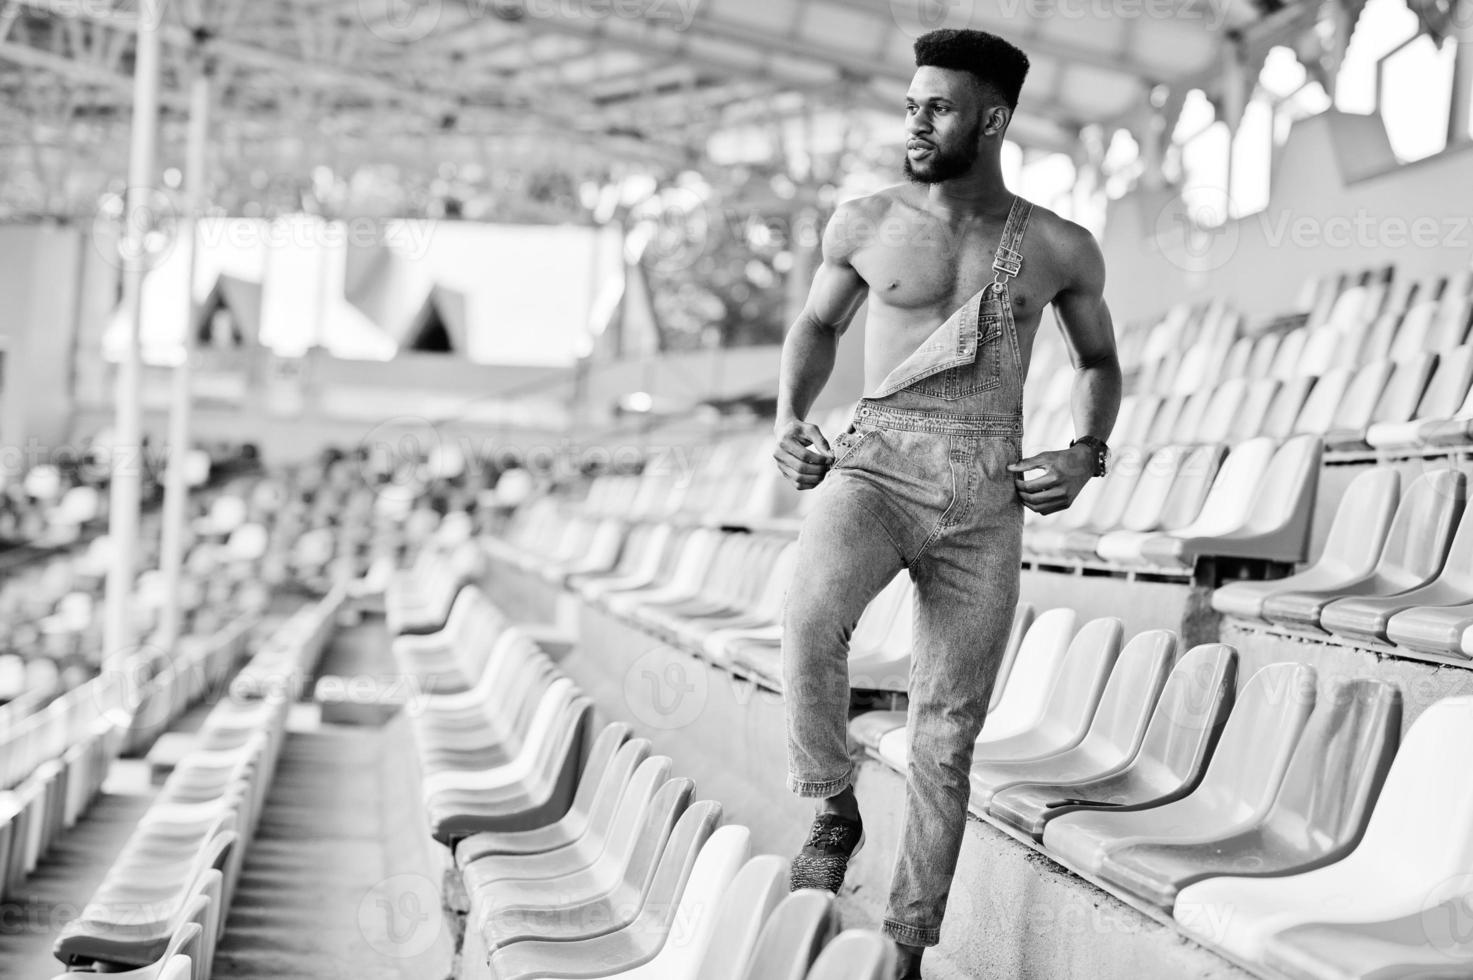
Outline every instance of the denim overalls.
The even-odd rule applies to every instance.
[[[797,564],[784,607],[783,662],[790,765],[789,788],[803,797],[829,797],[851,783],[853,766],[847,745],[849,638],[864,608],[901,569],[908,569],[915,587],[913,647],[909,681],[909,772],[904,827],[883,928],[894,938],[911,946],[936,944],[965,826],[971,758],[1008,636],[1019,590],[1023,508],[1007,466],[1020,458],[1024,368],[1007,284],[1021,269],[1021,247],[1032,205],[1015,197],[993,265],[994,280],[944,322],[859,405],[851,427],[834,439],[835,459],[800,534]]]

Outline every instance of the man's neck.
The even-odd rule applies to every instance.
[[[930,206],[938,213],[953,219],[962,219],[993,215],[1004,212],[1011,206],[1013,195],[1004,182],[999,159],[995,158],[980,158],[965,175],[927,186],[927,195]]]

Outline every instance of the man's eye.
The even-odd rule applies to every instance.
[[[906,104],[905,110],[907,114],[914,113],[917,108],[914,104]]]
[[[948,107],[942,106],[938,106],[933,109],[937,113],[943,114],[949,111]]]

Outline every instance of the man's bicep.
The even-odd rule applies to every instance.
[[[811,323],[839,332],[844,330],[867,295],[867,285],[848,262],[825,259],[818,267],[802,316]]]
[[[1093,239],[1085,233],[1071,257],[1071,280],[1069,286],[1057,295],[1053,304],[1075,365],[1090,364],[1115,355],[1116,350],[1113,325],[1103,292],[1105,278],[1103,257]]]

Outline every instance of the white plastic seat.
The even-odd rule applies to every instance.
[[[877,932],[852,928],[840,934],[826,946],[807,976],[807,980],[892,980],[896,969],[897,952],[893,940]]]
[[[1382,551],[1400,495],[1400,476],[1392,467],[1377,467],[1357,476],[1348,487],[1338,506],[1321,554],[1311,567],[1283,579],[1249,580],[1226,583],[1214,591],[1211,598],[1212,607],[1220,613],[1248,619],[1262,620],[1264,599],[1278,592],[1333,590],[1344,587],[1372,573]]]
[[[1417,913],[1428,907],[1429,898],[1442,883],[1473,873],[1473,836],[1466,831],[1473,823],[1473,783],[1465,769],[1449,764],[1449,747],[1467,744],[1473,733],[1473,696],[1445,698],[1425,710],[1413,723],[1396,754],[1361,841],[1351,853],[1336,863],[1297,875],[1258,879],[1227,876],[1194,883],[1179,893],[1173,914],[1179,924],[1194,936],[1256,964],[1263,961],[1264,942],[1274,934],[1304,923],[1369,922]]]
[[[1335,450],[1360,450],[1368,447],[1368,432],[1377,425],[1404,425],[1412,420],[1433,376],[1439,362],[1438,355],[1428,352],[1423,352],[1407,360],[1398,362],[1388,382],[1365,425],[1358,427],[1337,427],[1325,434],[1326,447]]]
[[[717,922],[694,975],[697,980],[740,980],[745,976],[763,928],[781,901],[789,894],[787,861],[775,855],[760,855],[750,859],[740,870],[721,899]]]
[[[1099,536],[1095,544],[1095,553],[1101,560],[1124,565],[1138,564],[1143,560],[1142,549],[1144,542],[1158,533],[1175,531],[1188,525],[1197,518],[1226,452],[1224,446],[1213,444],[1186,449],[1181,447],[1161,451],[1180,454],[1165,495],[1157,502],[1142,489],[1121,523],[1122,527]],[[1155,457],[1150,466],[1157,466]]]

